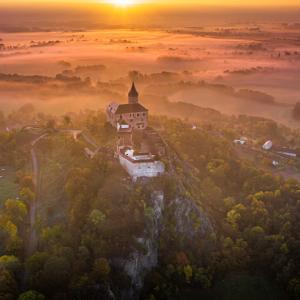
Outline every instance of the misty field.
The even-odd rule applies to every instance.
[[[299,124],[292,120],[291,113],[294,103],[300,100],[300,51],[299,28],[288,28],[284,25],[271,23],[260,25],[237,25],[218,27],[193,28],[133,30],[110,29],[95,31],[71,32],[54,32],[0,33],[0,110],[8,112],[26,103],[33,103],[38,110],[61,114],[66,112],[102,108],[110,101],[124,101],[131,78],[136,80],[142,95],[150,96],[155,100],[162,96],[172,101],[182,101],[205,107],[213,108],[228,114],[246,114],[267,117],[294,127]],[[198,85],[204,81],[210,86]],[[181,82],[190,83],[183,88]],[[249,89],[252,92],[245,95]]]

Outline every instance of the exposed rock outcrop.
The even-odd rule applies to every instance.
[[[178,197],[167,204],[163,192],[159,191],[156,191],[152,193],[149,205],[150,215],[147,216],[148,222],[144,237],[140,237],[136,239],[138,243],[143,251],[135,250],[127,260],[118,260],[118,266],[121,267],[130,278],[132,286],[130,290],[125,293],[124,298],[129,299],[133,299],[138,298],[139,291],[143,288],[144,278],[150,271],[158,265],[159,241],[160,233],[165,229],[163,225],[166,220],[164,220],[164,209],[168,209],[169,213],[175,221],[175,229],[179,236],[182,236],[188,239],[200,238],[209,232],[213,232],[213,226],[204,211],[195,204],[192,200],[182,197]]]
[[[152,193],[150,201],[150,207],[151,215],[148,219],[147,229],[145,231],[145,236],[137,238],[137,242],[141,247],[145,251],[134,251],[131,255],[128,260],[118,260],[118,265],[124,270],[131,280],[132,288],[123,296],[128,299],[133,299],[137,297],[138,292],[142,289],[143,285],[144,278],[150,270],[157,266],[158,262],[158,250],[159,232],[160,234],[162,216],[164,208],[164,195],[162,191],[157,191]]]
[[[176,230],[179,234],[183,235],[187,238],[191,239],[196,237],[200,237],[208,233],[213,231],[213,226],[206,213],[196,204],[192,200],[185,198],[181,197],[177,197],[177,198],[169,204],[173,207],[174,212],[174,216],[176,221]]]

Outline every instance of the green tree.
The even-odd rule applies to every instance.
[[[63,257],[52,256],[47,259],[47,260],[44,265],[43,270],[43,276],[47,285],[47,290],[51,291],[52,290],[58,290],[66,288],[71,274],[71,268],[70,264],[67,259]]]
[[[109,263],[107,259],[105,258],[100,258],[96,260],[95,260],[94,264],[93,269],[95,276],[98,280],[103,280],[107,279],[108,276],[111,271],[111,268]]]
[[[33,181],[32,176],[28,175],[24,176],[23,176],[20,181],[20,183],[21,187],[26,188],[28,188],[32,190],[33,192],[34,188],[34,184]]]
[[[200,284],[202,288],[207,288],[211,287],[212,282],[211,281],[211,277],[205,269],[200,267],[201,268],[197,268],[195,272],[195,281]]]
[[[21,264],[20,259],[15,256],[9,255],[5,255],[0,257],[0,268],[1,270],[5,269],[12,273],[16,274],[20,273],[21,268]]]
[[[185,275],[185,280],[187,283],[191,283],[191,280],[193,276],[193,269],[191,265],[187,265],[183,267],[184,277]]]
[[[3,300],[14,300],[16,296],[18,293],[17,283],[13,275],[7,270],[1,268],[0,271],[0,299]]]
[[[92,225],[97,227],[101,225],[105,220],[106,217],[105,216],[100,210],[96,209],[92,210],[92,211],[89,216],[89,221],[90,221]]]
[[[68,127],[72,122],[72,120],[70,116],[68,115],[64,115],[63,117],[63,121],[64,125]]]
[[[28,212],[25,204],[23,201],[14,199],[10,199],[6,200],[4,205],[5,209],[5,216],[11,220],[14,220],[15,223],[19,225],[23,225]]]
[[[35,194],[30,188],[26,187],[21,189],[20,194],[21,198],[27,203],[29,204],[33,201],[34,201],[36,196]]]
[[[47,121],[45,127],[46,129],[51,130],[55,130],[56,126],[56,121],[53,119],[51,119]]]
[[[44,295],[34,290],[31,290],[27,291],[19,295],[18,300],[44,300],[46,299]]]
[[[43,273],[44,264],[45,264],[49,257],[49,254],[45,252],[36,252],[26,260],[25,265],[25,271],[27,272],[28,276],[28,285],[33,288],[35,288],[42,289],[44,284]]]

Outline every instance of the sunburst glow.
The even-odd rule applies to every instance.
[[[120,6],[124,7],[131,6],[135,4],[136,4],[136,0],[108,0],[107,2],[116,6]]]

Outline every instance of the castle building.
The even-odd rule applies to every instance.
[[[143,138],[146,138],[152,132],[148,130],[148,110],[139,103],[139,96],[134,83],[133,83],[128,95],[128,103],[124,104],[110,103],[106,110],[107,116],[107,121],[118,130],[118,138],[116,156],[122,166],[135,182],[138,178],[147,177],[156,177],[162,175],[165,171],[164,163],[159,160],[158,156],[151,153],[152,152],[144,153],[139,152],[134,149],[133,135],[140,134],[136,131],[142,131]],[[153,142],[151,138],[151,143]]]
[[[139,103],[139,95],[137,91],[134,83],[133,82],[131,89],[128,94],[128,104],[122,104],[112,103],[108,105],[107,110],[107,119],[112,125],[118,129],[125,129],[138,130],[142,130],[148,128],[148,109],[147,109]]]

